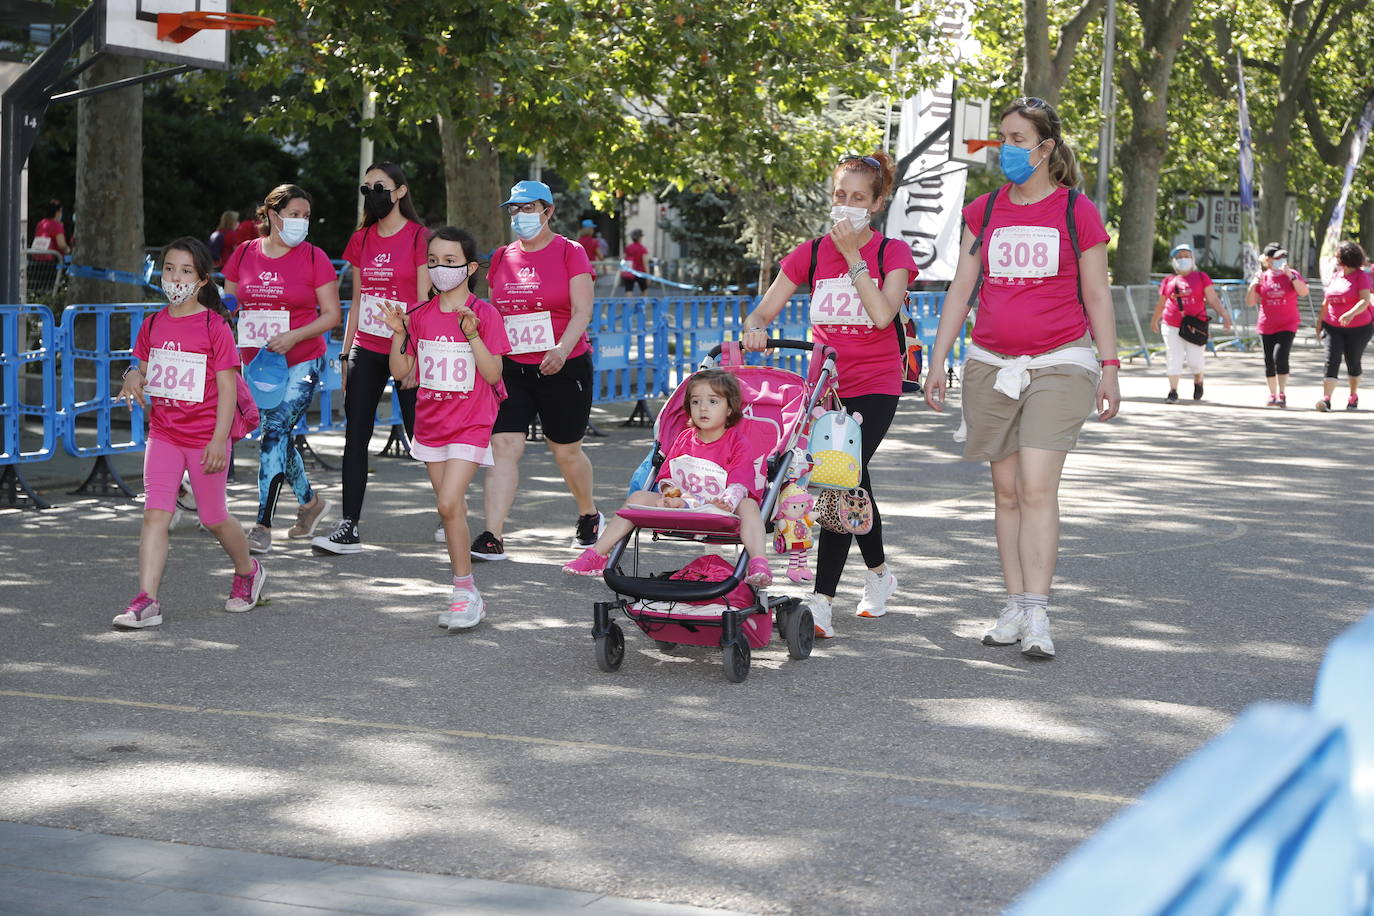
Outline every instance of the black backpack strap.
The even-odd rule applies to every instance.
[[[1066,226],[1072,250],[1074,254],[1076,265],[1080,268],[1076,274],[1077,290],[1077,295],[1080,306],[1084,303],[1082,291],[1081,264],[1082,249],[1079,240],[1076,219],[1076,201],[1083,193],[1076,188],[1069,189],[1066,217]]]
[[[990,221],[993,213],[994,205],[1001,188],[999,187],[989,193],[982,223],[969,250],[969,254],[977,256],[982,246],[986,227]],[[970,307],[976,307],[978,293],[983,283],[984,273],[980,262],[978,273],[967,302]]]
[[[808,286],[810,291],[814,293],[815,285],[815,273],[817,265],[819,247],[821,239],[816,237],[811,243],[809,267],[808,270]]]

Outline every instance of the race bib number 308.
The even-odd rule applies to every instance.
[[[149,353],[148,374],[144,387],[144,395],[193,403],[203,403],[206,377],[207,358],[205,354],[157,348],[153,348]]]
[[[512,354],[521,354],[541,352],[551,349],[556,343],[553,331],[551,312],[545,311],[504,316],[504,324]]]
[[[471,392],[474,384],[475,362],[471,345],[461,341],[440,341],[421,339],[418,346],[419,378],[421,387],[436,391],[453,392]]]
[[[1010,226],[994,229],[988,246],[989,276],[996,278],[1019,279],[1036,279],[1055,276],[1059,274],[1060,236],[1058,229],[1034,226]]]
[[[290,312],[284,309],[246,309],[240,311],[237,324],[238,336],[237,345],[242,348],[262,348],[274,337],[290,330]]]
[[[855,285],[847,278],[818,280],[810,301],[810,320],[813,325],[851,325],[873,327],[873,322],[865,310]]]
[[[363,293],[360,297],[360,309],[358,331],[384,338],[391,338],[394,334],[393,330],[385,322],[382,309],[383,305],[405,309],[405,303],[395,300],[391,300],[371,294]]]

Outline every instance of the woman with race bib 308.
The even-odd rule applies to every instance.
[[[869,225],[892,191],[895,170],[889,155],[877,151],[870,156],[845,156],[832,173],[831,231],[827,234],[798,246],[782,260],[780,272],[754,310],[745,319],[742,343],[749,351],[765,348],[770,324],[797,289],[805,283],[811,288],[810,319],[814,340],[836,349],[839,395],[848,411],[861,415],[862,474],[860,484],[872,497],[873,528],[866,534],[857,536],[821,530],[813,594],[807,599],[818,635],[828,639],[835,635],[831,605],[853,540],[857,540],[866,567],[864,591],[854,613],[861,618],[883,617],[898,581],[886,566],[880,514],[867,467],[894,418],[902,388],[903,356],[896,320],[910,280],[918,271],[908,245],[876,233]]]
[[[484,560],[505,560],[504,527],[519,486],[519,466],[531,422],[537,415],[545,438],[578,508],[573,547],[586,548],[597,542],[602,520],[593,500],[593,469],[581,445],[590,417],[592,398],[592,359],[586,331],[592,316],[595,275],[584,247],[552,231],[553,195],[546,184],[526,179],[513,186],[509,198],[500,205],[508,210],[517,241],[492,252],[488,276],[491,302],[502,316],[510,349],[503,359],[503,381],[507,394],[496,417],[491,444],[494,462],[485,477],[485,508],[487,528],[471,544],[472,556]]]
[[[1055,652],[1048,625],[1048,600],[1059,547],[1058,489],[1066,455],[1075,446],[1082,424],[1096,406],[1101,421],[1116,416],[1120,400],[1114,318],[1107,272],[1107,233],[1093,203],[1075,190],[1081,178],[1073,153],[1064,142],[1059,115],[1041,98],[1020,98],[1003,111],[1000,123],[1000,166],[1009,183],[976,199],[962,211],[965,224],[956,274],[945,299],[926,386],[926,402],[937,411],[944,410],[946,382],[941,370],[976,300],[977,313],[963,373],[962,398],[966,460],[989,460],[994,491],[996,539],[1007,598],[997,620],[982,638],[986,645],[1019,644],[1027,657],[1051,658]]]

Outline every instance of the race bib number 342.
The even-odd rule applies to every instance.
[[[419,378],[421,387],[436,391],[453,392],[471,392],[474,384],[475,362],[471,345],[461,341],[441,341],[421,339],[418,346]]]
[[[512,354],[521,354],[541,352],[551,349],[557,342],[554,337],[551,314],[548,310],[504,316],[504,324]]]
[[[242,348],[261,348],[274,337],[290,330],[290,312],[284,309],[246,309],[240,311],[237,327],[238,331],[238,346]]]
[[[1060,248],[1060,235],[1058,229],[1034,226],[1008,226],[994,230],[988,247],[989,276],[996,278],[1019,279],[1035,279],[1057,276],[1059,272]]]
[[[148,396],[194,403],[203,403],[206,377],[207,359],[206,354],[154,348],[149,352],[148,373],[143,392]]]

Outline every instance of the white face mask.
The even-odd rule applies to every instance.
[[[309,220],[304,218],[281,218],[281,227],[279,233],[282,242],[289,247],[294,248],[306,239],[309,228]]]
[[[457,266],[435,265],[427,268],[432,285],[441,292],[447,292],[460,286],[468,277],[468,265]]]
[[[196,293],[198,286],[198,281],[181,282],[162,280],[162,288],[171,305],[178,305],[188,300]]]
[[[1287,263],[1286,259],[1276,259],[1271,262],[1272,270],[1278,273],[1284,273],[1287,269]]]
[[[1181,273],[1193,270],[1194,262],[1191,257],[1177,257],[1172,261],[1175,270]]]
[[[511,226],[516,235],[523,240],[531,240],[539,234],[543,226],[543,218],[542,213],[526,213],[522,212],[514,215],[511,219]]]
[[[870,215],[868,210],[863,208],[835,205],[830,212],[830,218],[832,225],[847,219],[856,231],[860,231],[868,227]]]

